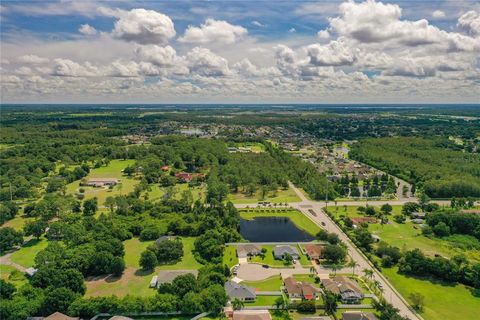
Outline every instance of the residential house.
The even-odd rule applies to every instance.
[[[323,251],[325,247],[323,245],[319,244],[307,244],[303,246],[305,247],[304,248],[308,257],[312,260],[318,260],[320,259],[322,255],[322,251]]]
[[[272,318],[268,310],[237,310],[233,312],[233,320],[272,320]]]
[[[241,245],[238,245],[237,248],[237,256],[240,258],[245,258],[248,256],[255,256],[260,254],[262,249],[261,246],[252,244],[245,244]]]
[[[171,236],[167,236],[163,235],[165,236],[161,236],[154,242],[158,245],[163,242],[169,240],[173,240],[177,237]]]
[[[170,283],[176,278],[179,276],[189,274],[193,274],[196,278],[198,275],[198,270],[160,270],[158,274],[157,284],[159,285],[165,283]]]
[[[360,311],[347,311],[342,313],[342,320],[377,320],[377,317],[372,313]]]
[[[416,219],[425,219],[426,215],[426,213],[424,212],[412,212],[411,214],[411,218]]]
[[[26,269],[25,272],[28,275],[26,276],[32,277],[37,273],[38,269],[31,267],[30,267]]]
[[[314,287],[311,283],[305,282],[297,282],[294,277],[289,277],[284,279],[284,287],[287,294],[290,300],[316,300],[320,291],[319,288]]]
[[[338,276],[331,279],[323,279],[321,280],[323,287],[327,290],[332,292],[340,297],[343,303],[350,303],[355,304],[360,302],[364,298],[364,294],[358,284],[353,280],[347,277],[343,276]]]
[[[50,320],[78,320],[81,318],[75,317],[71,317],[64,314],[60,312],[56,312],[46,317],[36,317],[26,318],[29,319],[34,319]]]
[[[86,183],[87,186],[99,187],[112,186],[113,186],[119,183],[120,180],[115,178],[90,178]]]
[[[182,172],[178,172],[180,173],[176,173],[175,176],[179,181],[183,182],[187,182],[187,183],[191,181],[192,179],[192,175],[190,173]]]
[[[246,301],[247,302],[256,300],[256,296],[255,289],[252,288],[245,285],[239,284],[233,281],[227,281],[224,286],[226,294],[230,299],[231,300],[238,299],[242,301]]]
[[[411,222],[414,224],[423,224],[424,222],[424,220],[422,219],[416,218],[418,219],[411,219]]]
[[[284,259],[287,253],[291,255],[293,259],[299,259],[299,254],[298,250],[294,246],[288,245],[278,245],[274,247],[273,251],[275,259],[281,260]]]

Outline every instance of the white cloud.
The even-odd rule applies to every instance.
[[[248,31],[243,27],[231,24],[225,21],[211,19],[207,19],[200,27],[189,26],[186,30],[184,36],[178,39],[181,42],[199,44],[215,43],[226,44],[231,44],[238,41],[247,35]]]
[[[29,55],[25,55],[18,58],[18,61],[27,64],[44,64],[49,62],[49,59],[47,58],[40,57],[36,55],[31,54]]]
[[[317,36],[321,39],[326,39],[330,38],[330,34],[328,30],[320,30],[319,32],[318,30]]]
[[[81,33],[85,35],[93,35],[97,34],[97,30],[93,27],[88,24],[82,24],[78,30]]]
[[[469,11],[464,14],[459,18],[457,26],[466,32],[472,35],[480,35],[480,13],[472,10],[473,11]]]
[[[265,27],[266,25],[256,20],[254,20],[253,22],[252,20],[252,25],[259,27]]]
[[[190,72],[196,74],[207,77],[224,76],[230,74],[227,60],[215,54],[206,48],[196,47],[186,54],[187,64],[190,70]]]
[[[176,35],[173,22],[169,17],[159,12],[153,10],[137,9],[132,10],[121,14],[119,20],[115,22],[113,33],[114,36],[125,41],[134,42],[141,44],[165,44]]]
[[[316,66],[345,66],[352,65],[356,61],[356,57],[352,51],[345,43],[344,39],[340,38],[339,40],[332,41],[326,45],[315,44],[308,46],[307,53],[310,59],[310,63]]]
[[[432,12],[432,17],[436,19],[441,19],[446,17],[446,15],[444,11],[440,10],[436,10]]]
[[[153,63],[154,65],[161,66],[172,66],[175,62],[177,58],[176,55],[176,51],[170,46],[162,47],[155,45],[148,46],[141,46],[136,49],[136,53],[141,60]]]
[[[289,29],[288,32],[291,33],[295,33],[296,31],[297,30],[293,27]]]
[[[54,60],[54,66],[51,74],[55,76],[70,77],[89,77],[98,75],[98,69],[87,62],[83,65],[67,59],[58,58]]]

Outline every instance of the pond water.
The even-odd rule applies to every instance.
[[[240,219],[240,234],[247,240],[254,242],[285,242],[308,241],[314,240],[314,237],[308,233],[298,228],[289,218],[281,217],[258,217],[251,220]]]

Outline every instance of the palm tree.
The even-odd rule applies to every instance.
[[[369,269],[363,269],[364,274],[367,279],[371,279],[372,276],[373,278],[373,272],[374,274],[373,270]]]
[[[337,264],[332,264],[331,267],[332,271],[333,269],[334,275],[335,277],[336,275],[337,269],[338,271],[341,267],[341,265]]]
[[[352,260],[348,263],[348,267],[351,267],[352,269],[352,275],[355,276],[355,269],[358,265],[359,267],[359,265],[356,261]]]
[[[278,311],[279,310],[284,309],[286,305],[283,296],[278,297],[276,300],[275,299],[274,305]]]
[[[233,309],[236,310],[241,310],[244,306],[244,302],[241,300],[237,298],[236,297],[232,303]]]

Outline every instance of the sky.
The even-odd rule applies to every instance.
[[[264,0],[196,1],[89,1],[1,0],[0,5],[0,79],[2,103],[480,103],[480,1],[469,0],[337,1],[269,1]]]

